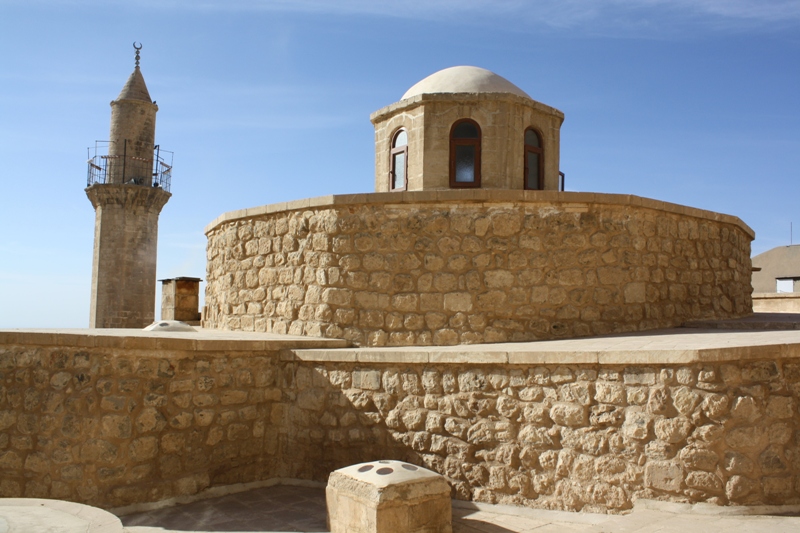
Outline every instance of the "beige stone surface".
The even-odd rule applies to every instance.
[[[408,131],[408,191],[449,190],[450,158],[450,130],[457,120],[468,118],[477,122],[481,130],[481,187],[485,189],[505,189],[521,191],[524,187],[524,135],[527,128],[536,128],[542,139],[544,164],[543,189],[555,191],[559,188],[560,127],[564,119],[562,112],[521,95],[500,92],[462,93],[415,95],[377,111],[370,116],[375,128],[376,159],[375,192],[388,192],[391,143],[395,133],[402,127]]]
[[[5,533],[124,533],[121,521],[114,515],[101,509],[66,501],[30,498],[0,498],[0,532]]]
[[[161,189],[147,186],[123,184],[95,184],[85,190],[95,210],[95,226],[90,317],[90,327],[101,328],[141,328],[153,322],[155,313],[156,269],[157,253],[158,218],[161,210],[172,195]]]
[[[89,326],[93,328],[142,328],[153,322],[155,313],[155,298],[158,222],[159,213],[172,194],[153,185],[153,156],[157,107],[150,98],[138,64],[117,99],[111,102],[111,121],[108,156],[104,156],[107,171],[105,183],[94,183],[85,191],[95,210],[95,223],[91,297]]]
[[[765,531],[787,533],[795,531],[800,527],[799,506],[724,507],[707,504],[677,504],[641,499],[636,502],[632,511],[625,514],[572,513],[484,503],[452,501],[453,529],[454,533],[563,532],[588,531],[594,533],[629,532],[648,533],[686,533],[761,532]],[[207,531],[223,529],[233,531],[301,531],[312,532],[327,531],[323,490],[282,485],[263,490],[253,490],[238,494],[124,517],[127,531],[131,533],[179,533],[168,526],[177,522],[181,524],[180,531]]]
[[[111,121],[109,139],[109,170],[107,183],[112,184],[134,183],[141,185],[149,186],[152,181],[153,152],[155,143],[156,115],[159,106],[152,102],[138,65],[127,81],[117,99],[111,102]],[[125,162],[121,163],[124,156]]]
[[[634,197],[542,191],[459,191],[451,190],[331,197],[325,206],[279,211],[270,206],[224,216],[208,226],[207,279],[204,325],[211,328],[343,338],[361,346],[472,344],[574,337],[676,326],[688,320],[740,317],[750,313],[749,246],[753,232],[736,218]]]
[[[391,533],[399,531],[411,533],[452,533],[452,523],[449,485],[441,475],[431,471],[406,462],[389,460],[378,460],[349,466],[332,472],[326,488],[326,496],[329,524],[332,533]]]
[[[753,308],[754,312],[769,313],[800,313],[800,293],[753,293],[752,297],[753,303]]]
[[[113,507],[193,495],[210,488],[282,477],[324,481],[331,471],[369,458],[387,457],[424,467],[444,475],[456,499],[549,509],[623,512],[640,498],[725,505],[800,505],[798,433],[800,429],[800,331],[663,333],[506,345],[525,353],[547,353],[546,361],[514,363],[482,356],[496,348],[479,346],[439,348],[459,355],[449,363],[416,357],[418,348],[388,349],[393,359],[361,358],[352,350],[294,350],[343,342],[320,339],[275,339],[275,335],[214,332],[158,334],[116,330],[100,334],[22,331],[0,332],[0,496],[58,498]],[[684,343],[688,350],[658,360]],[[603,355],[621,353],[620,360]]]

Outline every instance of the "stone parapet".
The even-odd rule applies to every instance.
[[[282,350],[291,347],[342,347],[344,342],[319,339],[270,339],[255,335],[249,340],[210,334],[155,333],[124,330],[31,331],[0,331],[0,497],[56,498],[109,508],[194,494],[211,485],[223,485],[279,477],[278,435],[270,421],[283,396]]]
[[[800,504],[800,331],[632,336],[522,344],[499,361],[470,356],[469,351],[492,353],[493,347],[465,347],[460,360],[453,348],[440,349],[448,358],[419,357],[429,348],[341,350],[288,350],[256,340],[218,339],[229,344],[203,345],[200,337],[173,333],[149,349],[135,344],[150,337],[4,331],[0,337],[0,497],[58,498],[104,507],[116,507],[197,494],[207,488],[279,478],[325,481],[332,471],[364,460],[393,459],[419,465],[444,475],[457,499],[555,509],[609,512],[629,509],[636,498],[741,505]],[[308,339],[306,346],[332,341]]]
[[[773,313],[800,313],[800,293],[753,293],[752,296],[754,312]]]
[[[357,345],[448,345],[574,337],[677,326],[688,320],[734,318],[751,314],[750,245],[754,232],[736,217],[627,195],[533,191],[448,190],[323,197],[226,213],[206,228],[208,238],[205,328],[258,331],[347,339]]]

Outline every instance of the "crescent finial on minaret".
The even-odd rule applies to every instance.
[[[137,44],[134,40],[133,45],[134,49],[136,50],[135,55],[135,67],[139,69],[140,55],[140,51],[142,48],[142,44],[138,42],[138,46],[137,48]]]

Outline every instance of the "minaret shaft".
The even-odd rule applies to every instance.
[[[97,184],[87,189],[87,194],[96,211],[93,261],[90,327],[99,328],[143,328],[155,320],[155,311],[158,216],[171,195],[159,188],[117,184]]]

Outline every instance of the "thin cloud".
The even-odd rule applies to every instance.
[[[414,19],[437,20],[443,17],[465,19],[478,15],[490,19],[508,18],[516,21],[535,22],[556,28],[575,27],[600,24],[613,26],[642,25],[642,21],[647,19],[663,22],[659,17],[668,13],[680,19],[717,26],[731,23],[761,26],[768,23],[796,23],[800,21],[800,0],[407,0],[400,5],[396,1],[381,0],[138,0],[135,9],[147,8],[163,10],[218,11],[261,11],[372,15]],[[0,0],[0,4],[42,4],[65,7],[86,6],[130,8],[131,3],[121,0]]]
[[[766,22],[774,22],[790,20],[800,20],[800,0],[768,0],[764,1],[752,0],[614,0],[609,3],[616,3],[633,7],[666,7],[691,13],[711,15],[729,19],[748,20]]]

